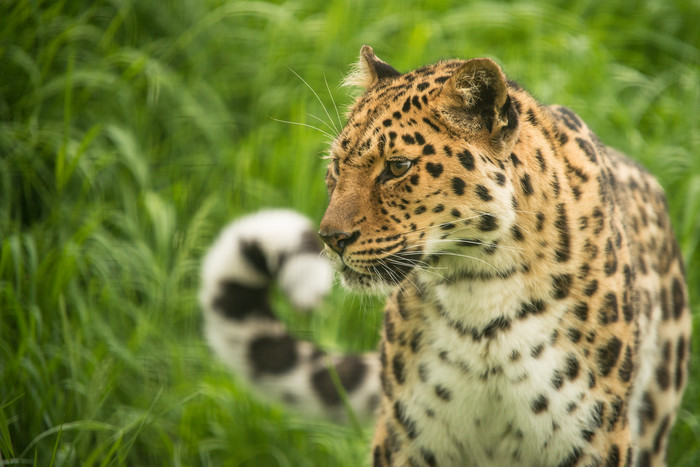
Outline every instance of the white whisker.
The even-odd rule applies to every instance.
[[[321,105],[323,109],[330,121],[335,131],[336,136],[339,132],[332,119],[326,107],[320,97],[309,83],[305,80],[297,73],[293,69],[289,68],[289,70],[301,80],[311,91],[317,99]]]
[[[331,134],[315,126],[309,124],[298,122],[289,121],[278,119],[271,117],[271,119],[280,123],[284,123],[294,125],[302,126],[317,130],[326,136],[331,139],[332,139],[336,138]]]

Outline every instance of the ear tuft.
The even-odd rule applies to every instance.
[[[384,79],[396,77],[402,75],[398,71],[377,57],[371,47],[367,45],[363,45],[360,52],[360,59],[351,72],[345,79],[343,83],[344,86],[360,87],[367,89]]]

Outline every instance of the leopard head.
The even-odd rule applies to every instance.
[[[338,269],[346,286],[368,292],[385,292],[401,282],[414,271],[436,274],[443,268],[479,269],[493,267],[490,263],[497,260],[492,251],[514,222],[513,191],[505,165],[519,133],[518,116],[509,96],[509,86],[499,66],[488,58],[444,61],[403,74],[378,58],[370,47],[362,46],[358,71],[348,80],[366,89],[353,105],[344,129],[332,144],[326,181],[330,201],[319,228],[326,252]]]

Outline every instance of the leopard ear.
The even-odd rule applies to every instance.
[[[344,85],[351,86],[358,86],[367,89],[384,79],[400,76],[401,74],[388,64],[377,57],[371,47],[367,45],[363,45],[360,52],[360,59],[350,74],[344,81]]]
[[[486,58],[475,58],[467,61],[459,67],[445,84],[440,96],[441,102],[441,113],[453,124],[461,128],[466,128],[473,132],[486,132],[491,138],[501,139],[511,133],[517,126],[517,116],[512,108],[505,76],[501,69],[493,60]]]

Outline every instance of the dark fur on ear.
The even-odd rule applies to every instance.
[[[486,58],[470,59],[460,66],[445,84],[440,96],[441,102],[441,113],[450,124],[473,133],[486,135],[495,143],[499,144],[511,140],[517,129],[517,113],[511,105],[506,79],[501,69],[493,60]]]
[[[371,47],[367,45],[363,45],[360,52],[360,59],[353,70],[344,81],[344,85],[353,86],[358,86],[367,89],[384,79],[396,77],[402,74],[388,64],[377,57]]]

